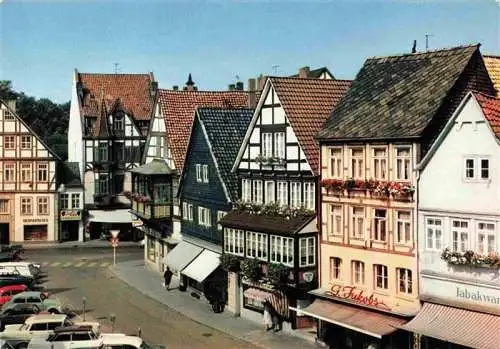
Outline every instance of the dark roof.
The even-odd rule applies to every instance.
[[[288,119],[304,153],[314,173],[318,173],[319,163],[319,148],[315,136],[327,119],[335,106],[346,94],[351,85],[352,81],[348,80],[316,79],[310,79],[273,77],[269,77],[270,81],[276,92]]]
[[[79,166],[79,162],[63,162],[61,169],[61,182],[67,187],[82,187],[83,185],[81,179]]]
[[[181,171],[184,164],[186,154],[192,125],[196,107],[218,107],[227,108],[248,107],[248,92],[242,91],[179,91],[159,89],[159,101],[165,122],[167,138],[176,169]]]
[[[474,97],[475,96],[482,109],[484,115],[495,135],[500,140],[500,99],[480,93],[474,93]]]
[[[164,160],[160,159],[153,159],[152,161],[139,167],[130,170],[130,172],[145,175],[166,175],[173,174],[175,171],[172,170]]]
[[[236,201],[238,197],[238,179],[236,174],[231,172],[231,170],[253,115],[254,109],[241,108],[237,109],[211,108],[198,108],[197,113],[202,126],[207,133],[209,146],[215,159],[217,168],[222,180],[226,187],[231,200]]]
[[[479,45],[470,45],[428,52],[367,59],[352,84],[347,94],[337,105],[334,109],[331,116],[317,136],[320,139],[342,140],[347,139],[388,139],[420,137],[427,126],[436,114],[446,96],[466,67],[474,53],[479,50]]]
[[[316,69],[310,70],[307,77],[309,78],[313,78],[317,79],[321,77],[322,74],[326,72],[327,73],[333,78],[334,78],[333,74],[331,73],[327,67],[321,67]],[[290,76],[291,77],[295,78],[299,77],[299,74],[295,74]]]
[[[96,123],[93,132],[93,136],[96,138],[108,138],[110,135],[108,124],[108,109],[105,102],[104,95],[102,95],[101,100],[101,102],[99,106],[98,111]]]
[[[288,234],[296,233],[300,230],[315,217],[315,215],[291,217],[289,220],[282,216],[266,215],[260,215],[252,214],[243,211],[233,210],[223,217],[219,222],[223,225],[227,227],[262,232]]]

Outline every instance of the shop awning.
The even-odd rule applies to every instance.
[[[203,282],[220,264],[220,254],[206,249],[205,249],[184,269],[181,273],[199,282]]]
[[[182,241],[176,247],[171,250],[163,260],[163,263],[169,267],[172,272],[176,273],[181,271],[199,255],[203,250],[201,247]]]
[[[264,302],[267,298],[271,296],[271,293],[251,287],[251,288],[246,289],[243,293],[244,297],[255,300],[255,301]]]
[[[346,328],[369,335],[373,337],[380,338],[395,331],[407,321],[407,320],[376,312],[367,310],[361,308],[324,300],[316,299],[312,304],[304,308],[298,309],[290,306],[290,309],[315,318]]]
[[[110,223],[131,223],[135,219],[129,211],[128,209],[120,209],[116,210],[89,210],[89,222]]]
[[[486,349],[497,349],[500,344],[500,316],[482,313],[441,305],[430,303],[424,303],[423,307],[413,320],[399,328],[426,336],[468,347]]]

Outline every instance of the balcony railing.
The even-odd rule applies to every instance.
[[[171,217],[171,205],[167,203],[168,204],[154,204],[151,202],[140,202],[132,201],[132,209],[147,218],[163,219]]]

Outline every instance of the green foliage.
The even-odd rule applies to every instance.
[[[244,277],[252,281],[257,281],[259,280],[261,276],[261,272],[260,261],[256,259],[243,259],[240,264],[241,268],[241,272]]]
[[[238,272],[241,270],[240,265],[240,258],[237,256],[231,254],[223,253],[220,258],[221,262],[221,266],[223,270],[231,272]]]
[[[287,281],[289,272],[290,272],[290,268],[280,263],[270,263],[268,267],[268,271],[267,276],[269,280],[272,284],[277,285],[288,282]]]

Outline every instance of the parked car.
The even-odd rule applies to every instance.
[[[122,334],[111,333],[102,334],[103,342],[103,348],[106,349],[164,349],[164,346],[155,346],[143,340],[141,337]]]
[[[15,284],[13,285],[9,285],[0,287],[0,306],[1,306],[6,303],[16,294],[24,292],[28,290],[27,286],[23,284]]]
[[[3,309],[8,309],[13,306],[17,304],[36,304],[42,311],[46,311],[53,314],[63,313],[62,304],[57,298],[53,298],[49,297],[48,293],[44,292],[36,291],[27,291],[13,296],[10,301],[4,304]]]
[[[34,263],[22,262],[0,262],[0,273],[17,273],[21,275],[26,277],[30,277],[34,279],[38,279],[47,276],[42,273],[39,267],[37,268]]]
[[[32,277],[23,276],[18,273],[14,273],[10,272],[12,273],[0,273],[0,287],[9,285],[18,284],[22,284],[26,285],[29,289],[33,289],[38,284],[38,280],[36,280]]]
[[[26,320],[28,318],[32,316],[40,313],[40,309],[37,305],[33,304],[18,304],[8,309],[2,309],[0,312],[0,331],[3,331],[6,325],[19,324],[23,324]]]
[[[91,325],[76,325],[74,326],[69,326],[57,328],[52,333],[47,336],[41,336],[33,337],[30,341],[27,348],[30,349],[70,349],[101,348],[103,344],[103,338],[101,337],[99,328]]]

